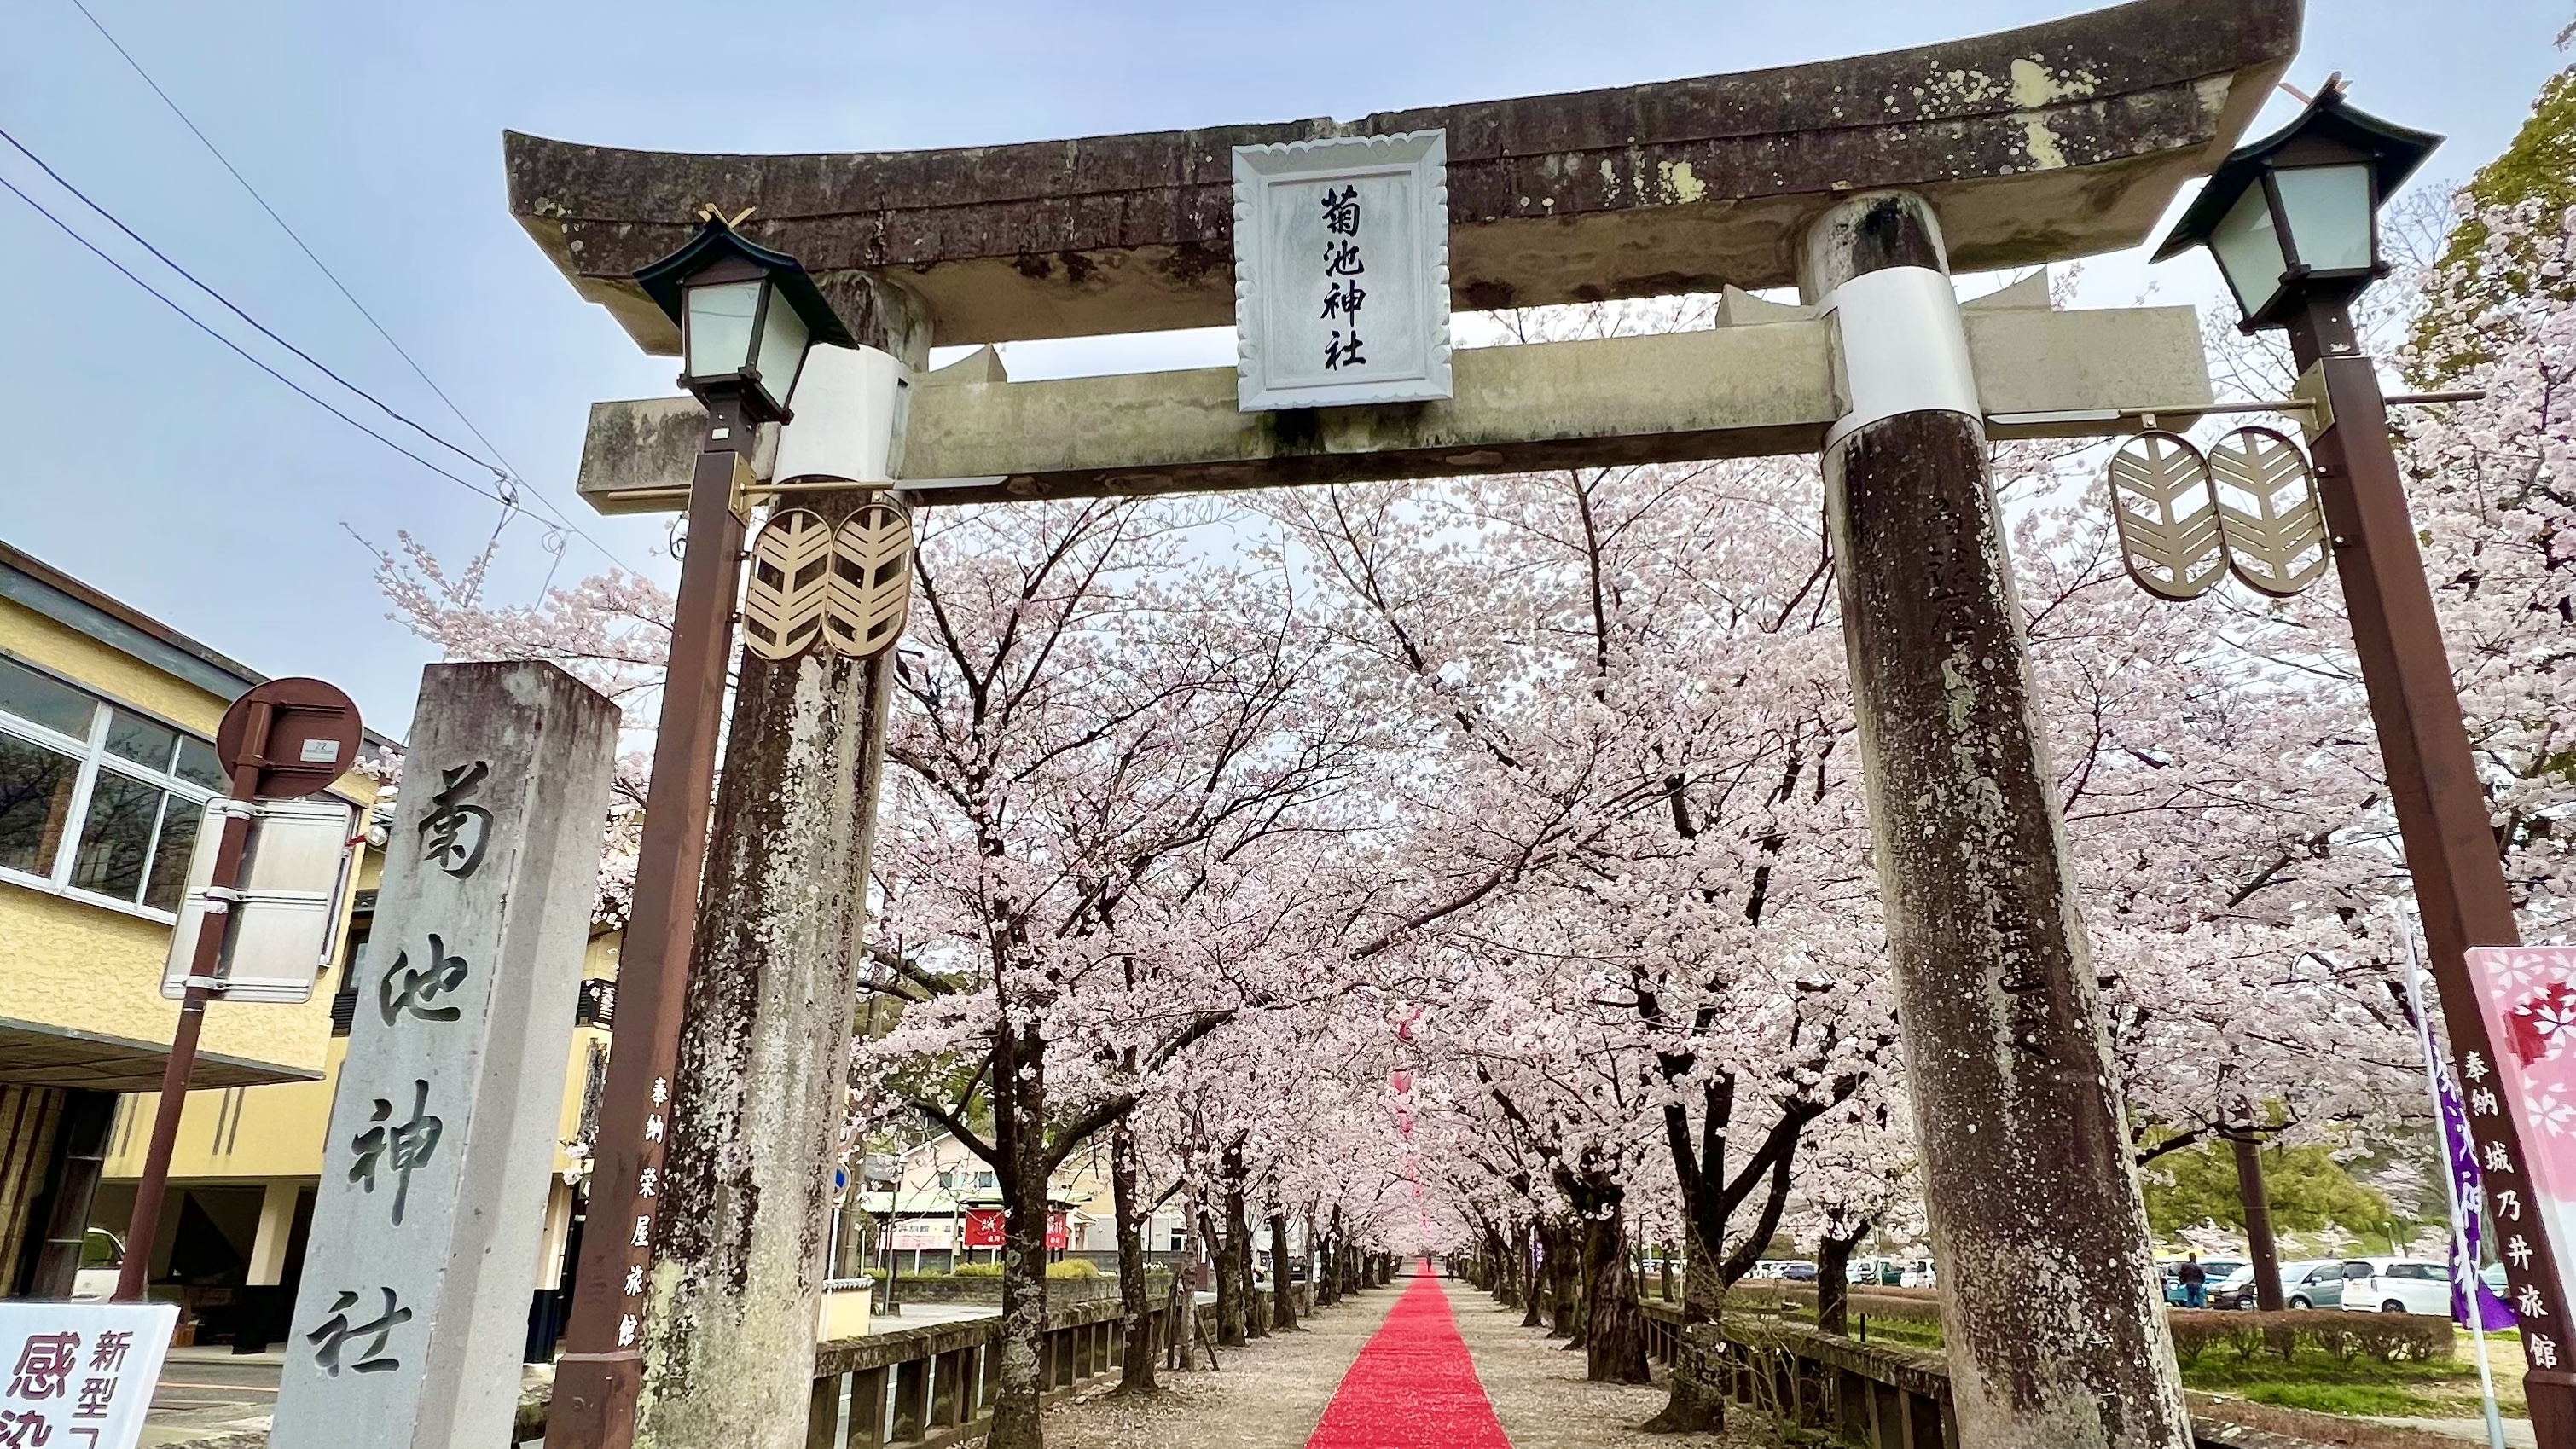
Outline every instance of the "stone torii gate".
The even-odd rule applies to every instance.
[[[883,477],[797,498],[835,523],[888,480],[918,506],[1820,452],[1962,1435],[1979,1446],[2186,1446],[2190,1436],[2159,1313],[2151,1251],[2033,704],[1986,457],[1990,438],[2120,434],[2143,411],[2186,423],[2212,394],[2190,308],[2055,312],[2038,286],[1959,308],[1948,273],[2046,264],[2140,244],[2182,186],[2228,153],[2297,49],[2300,0],[2141,0],[2058,22],[1955,43],[1763,72],[1328,120],[926,152],[737,156],[637,152],[507,136],[511,208],[567,278],[652,353],[676,353],[678,331],[632,276],[682,243],[710,203],[810,269],[857,339],[903,365]],[[884,662],[745,657],[712,829],[641,1342],[614,1338],[609,1224],[623,1222],[612,1121],[559,1402],[641,1373],[637,1443],[724,1446],[803,1443],[826,1205],[884,723]],[[1232,146],[1445,131],[1451,302],[1471,310],[1723,290],[1722,326],[1706,331],[1457,352],[1451,401],[1243,413],[1232,368],[1012,383],[989,351],[932,373],[928,346],[1224,325],[1234,321]],[[691,398],[598,404],[579,486],[602,512],[668,510],[685,500],[705,415]],[[1763,303],[1741,290],[1796,286],[1806,306]],[[653,983],[626,983],[629,1021]]]

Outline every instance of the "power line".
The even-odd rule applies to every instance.
[[[287,350],[349,392],[361,398],[421,436],[507,482],[508,474],[499,466],[463,448],[388,405],[263,324],[238,305],[185,268],[79,188],[2,127],[0,139],[31,161],[60,187],[112,225],[170,269],[260,333]]]
[[[151,286],[13,184],[7,188],[119,272],[266,373],[387,446],[513,511],[519,508],[523,487],[551,514],[552,524],[580,537],[610,561],[633,572],[631,567],[561,512],[557,506],[505,466],[499,466],[463,448],[383,401],[265,325],[214,287],[199,278],[78,187],[7,130],[0,127],[0,139],[28,159],[57,184],[163,264],[261,334],[397,422],[493,476],[498,487],[487,490],[437,466],[328,403],[235,344],[176,301]]]
[[[70,0],[73,5],[121,58],[348,302],[500,464],[507,473],[516,477],[520,472],[357,297],[125,47],[81,0]]]
[[[203,332],[268,375],[346,423],[433,472],[507,508],[513,505],[502,495],[446,469],[361,422],[256,357],[152,285],[80,233],[8,179],[0,175],[0,186],[19,198],[73,240]]]

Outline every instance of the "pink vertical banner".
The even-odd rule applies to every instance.
[[[2459,1058],[2458,1070],[2464,1103],[2472,1121],[2485,1122],[2504,1109],[2514,1113],[2524,1154],[2519,1183],[2501,1148],[2491,1144],[2479,1165],[2485,1174],[2489,1227],[2500,1255],[2518,1272],[2526,1269],[2532,1252],[2524,1235],[2535,1218],[2563,1254],[2576,1240],[2576,949],[2557,947],[2483,947],[2466,951],[2468,972],[2496,1059],[2490,1064],[2471,1051]],[[2576,1302],[2576,1285],[2562,1280],[2576,1258],[2560,1257],[2562,1302]],[[2533,1327],[2529,1305],[2517,1303],[2528,1329]]]

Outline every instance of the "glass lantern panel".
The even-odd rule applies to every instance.
[[[2372,267],[2372,221],[2369,168],[2363,164],[2282,169],[2274,176],[2297,252],[2305,265],[2317,271],[2362,270]]]
[[[773,296],[758,347],[757,365],[763,390],[777,407],[785,409],[807,346],[809,332],[803,320],[784,296]]]
[[[2209,243],[2242,309],[2251,316],[2279,291],[2287,263],[2267,202],[2265,188],[2258,183],[2249,187],[2214,229]]]
[[[758,278],[688,287],[685,292],[687,372],[694,377],[724,377],[739,373],[750,359],[752,326],[764,282]]]

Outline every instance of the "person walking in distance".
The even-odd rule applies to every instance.
[[[2194,1251],[2188,1254],[2177,1275],[2183,1294],[2183,1306],[2196,1309],[2206,1307],[2206,1274]]]

